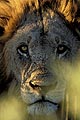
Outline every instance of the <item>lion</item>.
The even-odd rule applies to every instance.
[[[12,94],[14,90],[18,85],[18,92],[20,97],[21,95],[22,102],[24,102],[26,107],[27,112],[31,118],[31,119],[35,118],[37,120],[43,118],[47,120],[51,115],[51,120],[56,119],[54,120],[58,120],[62,119],[61,116],[61,103],[63,100],[66,93],[66,83],[64,79],[59,79],[57,74],[56,73],[56,68],[60,64],[61,66],[61,61],[73,63],[72,61],[74,61],[76,57],[79,52],[80,46],[80,32],[79,27],[80,29],[79,8],[79,1],[77,0],[0,0],[0,93],[3,93],[5,91],[10,92],[8,91],[12,91]]]

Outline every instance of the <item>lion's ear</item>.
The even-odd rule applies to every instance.
[[[73,22],[75,18],[76,13],[78,8],[78,4],[77,0],[57,0],[58,2],[59,7],[58,5],[58,11],[63,14],[67,21],[68,20],[69,22]]]
[[[57,2],[57,8],[60,13],[64,16],[66,20],[70,22],[73,26],[73,29],[75,29],[80,38],[80,1],[78,0],[56,0]]]

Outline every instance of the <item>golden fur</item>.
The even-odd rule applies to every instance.
[[[1,42],[6,40],[7,39],[11,36],[11,33],[13,33],[17,27],[18,25],[19,27],[19,23],[24,13],[25,7],[27,5],[32,6],[32,3],[35,3],[37,10],[39,6],[38,0],[23,0],[25,1],[19,0],[1,0],[0,3],[0,22],[1,26],[5,27],[5,32],[4,36],[0,37],[0,40]],[[47,1],[51,3],[49,4],[52,4],[53,9],[54,9],[59,12],[62,13],[62,14],[65,18],[67,20],[70,22],[74,22],[75,25],[75,21],[79,23],[78,24],[77,27],[80,23],[79,17],[79,10],[78,12],[79,7],[78,6],[79,2],[76,2],[76,0],[70,1],[72,0],[54,0],[54,2],[51,1],[53,0],[45,0],[41,1],[41,4],[43,4]]]

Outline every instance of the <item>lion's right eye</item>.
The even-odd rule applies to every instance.
[[[29,56],[28,47],[27,45],[21,45],[17,48],[17,53],[18,51],[19,55],[26,57],[28,57]]]
[[[0,35],[1,37],[4,33],[4,28],[0,26]]]

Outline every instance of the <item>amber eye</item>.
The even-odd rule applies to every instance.
[[[0,35],[1,37],[4,33],[4,28],[0,26]]]
[[[68,51],[70,49],[65,45],[60,44],[59,46],[58,44],[57,50],[57,54],[62,54]]]
[[[17,52],[21,55],[26,57],[28,54],[28,46],[26,45],[21,45],[17,48]]]

